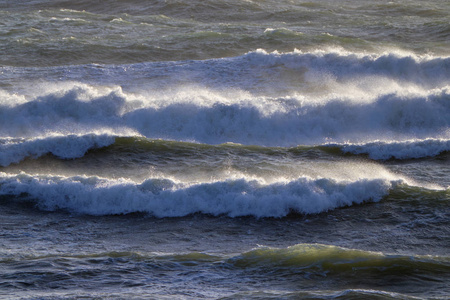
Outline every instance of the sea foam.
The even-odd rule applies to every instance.
[[[99,135],[92,134],[80,136],[75,135],[63,136],[53,136],[29,139],[0,139],[0,166],[7,166],[13,163],[17,163],[28,157],[36,158],[48,154],[52,154],[63,159],[70,159],[82,157],[88,150],[107,146],[113,144],[115,140],[115,137],[103,134]]]
[[[158,217],[177,217],[197,213],[228,216],[283,217],[292,212],[308,214],[322,212],[367,201],[378,201],[387,194],[395,182],[382,179],[349,181],[338,181],[331,179],[315,179],[304,177],[288,182],[281,182],[263,185],[260,181],[243,179],[193,184],[185,184],[166,179],[148,179],[138,184],[125,179],[114,180],[96,177],[77,176],[73,177],[51,176],[34,176],[23,173],[16,175],[0,174],[0,195],[19,196],[18,201],[29,199],[36,202],[39,208],[51,211],[61,209],[74,213],[97,215],[122,214],[142,212]]]
[[[445,57],[426,55],[420,56],[409,53],[394,52],[378,54],[356,53],[335,49],[304,52],[297,50],[289,53],[269,52],[260,49],[240,56],[216,59],[179,61],[149,62],[121,65],[101,65],[97,64],[74,66],[58,66],[50,68],[28,68],[0,67],[5,82],[9,79],[15,82],[17,88],[22,80],[26,89],[33,80],[41,82],[44,77],[50,82],[59,82],[62,76],[68,81],[76,81],[96,85],[121,85],[127,88],[133,87],[140,91],[144,88],[157,90],[170,89],[180,85],[193,84],[215,89],[238,89],[257,93],[274,91],[289,91],[306,92],[305,87],[316,86],[322,89],[331,82],[343,83],[347,84],[359,80],[366,80],[369,86],[371,82],[377,87],[379,82],[372,82],[377,78],[384,78],[386,82],[415,85],[428,89],[448,87],[450,75],[450,57]],[[386,83],[381,88],[386,89]],[[23,82],[23,77],[28,80]]]
[[[447,82],[450,77],[450,58],[392,54],[372,55],[332,51],[272,53],[259,50],[236,57],[198,61],[144,63],[112,66],[92,65],[33,69],[6,67],[0,69],[6,80],[18,81],[14,76],[29,78],[37,74],[49,81],[45,83],[35,84],[27,79],[21,89],[17,84],[14,91],[0,91],[0,137],[2,141],[2,166],[19,161],[25,157],[51,153],[64,158],[77,157],[88,148],[80,146],[79,152],[72,152],[74,147],[69,146],[66,154],[53,141],[52,136],[83,136],[107,132],[112,136],[143,136],[150,139],[162,139],[210,144],[235,143],[250,145],[292,147],[299,145],[312,145],[341,144],[343,150],[354,153],[367,153],[374,159],[420,157],[431,156],[447,150],[450,137],[450,89]],[[18,139],[28,140],[14,145],[9,142]],[[29,145],[40,145],[33,151]],[[66,82],[58,82],[61,77],[67,78]],[[403,141],[416,141],[409,144]]]
[[[331,139],[337,141],[345,139],[359,141],[371,135],[391,137],[430,138],[445,137],[450,126],[450,93],[447,88],[410,94],[397,93],[374,95],[370,101],[359,101],[333,94],[319,100],[299,95],[280,97],[253,96],[248,94],[229,94],[207,89],[193,89],[188,92],[184,88],[169,94],[137,97],[120,91],[113,91],[100,95],[89,95],[91,87],[76,86],[71,89],[38,97],[28,102],[14,106],[0,106],[0,135],[8,137],[32,137],[41,135],[45,132],[60,132],[64,134],[76,134],[108,128],[112,131],[134,130],[149,138],[164,138],[183,141],[194,141],[204,143],[219,143],[232,142],[248,144],[275,146],[291,146],[301,144],[319,144]],[[81,97],[90,97],[87,101]]]
[[[377,141],[364,144],[356,144],[338,145],[344,152],[356,154],[368,154],[370,158],[377,160],[384,160],[392,158],[399,159],[413,159],[434,156],[441,154],[441,153],[450,151],[450,140],[446,139],[426,139],[424,140],[413,140],[394,142],[385,142]],[[337,145],[329,145],[333,147]]]

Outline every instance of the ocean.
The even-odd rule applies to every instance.
[[[298,0],[76,0],[0,0],[0,299],[450,299],[450,1]]]

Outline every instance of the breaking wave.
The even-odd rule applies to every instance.
[[[242,179],[192,184],[178,182],[163,178],[153,178],[137,183],[124,179],[115,180],[96,177],[78,176],[71,177],[34,175],[25,174],[11,175],[0,173],[0,195],[11,196],[18,201],[34,201],[39,208],[52,211],[61,209],[74,213],[97,215],[124,214],[142,212],[158,217],[179,217],[197,213],[235,217],[242,216],[269,217],[284,217],[291,213],[313,214],[368,201],[379,201],[388,194],[390,189],[400,182],[381,179],[363,179],[355,181],[337,181],[333,179],[315,179],[304,177],[288,182],[279,182],[268,184],[254,180]]]

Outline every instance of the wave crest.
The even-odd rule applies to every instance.
[[[28,157],[36,158],[50,153],[60,158],[69,159],[78,158],[84,156],[87,151],[91,149],[104,147],[113,144],[116,139],[112,136],[103,134],[101,135],[90,134],[81,136],[74,135],[64,136],[52,136],[43,138],[25,139],[13,139],[9,138],[5,139],[0,139],[0,166],[7,166],[13,163],[17,163]]]
[[[432,90],[422,93],[405,94],[399,93],[377,95],[369,101],[359,101],[334,95],[321,99],[309,98],[301,95],[281,97],[269,97],[253,96],[245,93],[228,95],[206,89],[180,90],[170,94],[144,97],[117,91],[102,93],[90,87],[77,87],[62,93],[52,93],[15,106],[0,106],[0,137],[33,137],[54,133],[83,135],[87,133],[106,130],[120,136],[124,132],[141,134],[148,138],[218,144],[229,142],[267,146],[287,146],[320,144],[334,142],[367,143],[375,140],[394,141],[411,139],[448,138],[450,125],[450,94],[448,89]]]
[[[54,211],[60,209],[75,213],[97,215],[124,214],[142,212],[159,217],[178,217],[198,213],[216,215],[226,215],[232,217],[244,216],[267,217],[283,217],[292,212],[307,214],[319,213],[339,207],[362,203],[366,201],[378,201],[387,194],[395,182],[379,179],[369,180],[365,179],[349,182],[330,179],[313,179],[304,177],[288,182],[265,184],[255,180],[237,179],[209,183],[189,184],[178,183],[168,179],[149,179],[139,184],[124,179],[112,180],[96,177],[77,176],[73,177],[49,176],[33,176],[25,174],[9,175],[2,173],[0,181],[0,195],[23,196],[36,202],[41,209]]]

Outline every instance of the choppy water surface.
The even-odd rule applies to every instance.
[[[151,1],[0,1],[0,295],[5,298],[54,299],[76,298],[287,299],[447,299],[450,294],[449,220],[450,178],[450,42],[449,3],[442,1]]]

